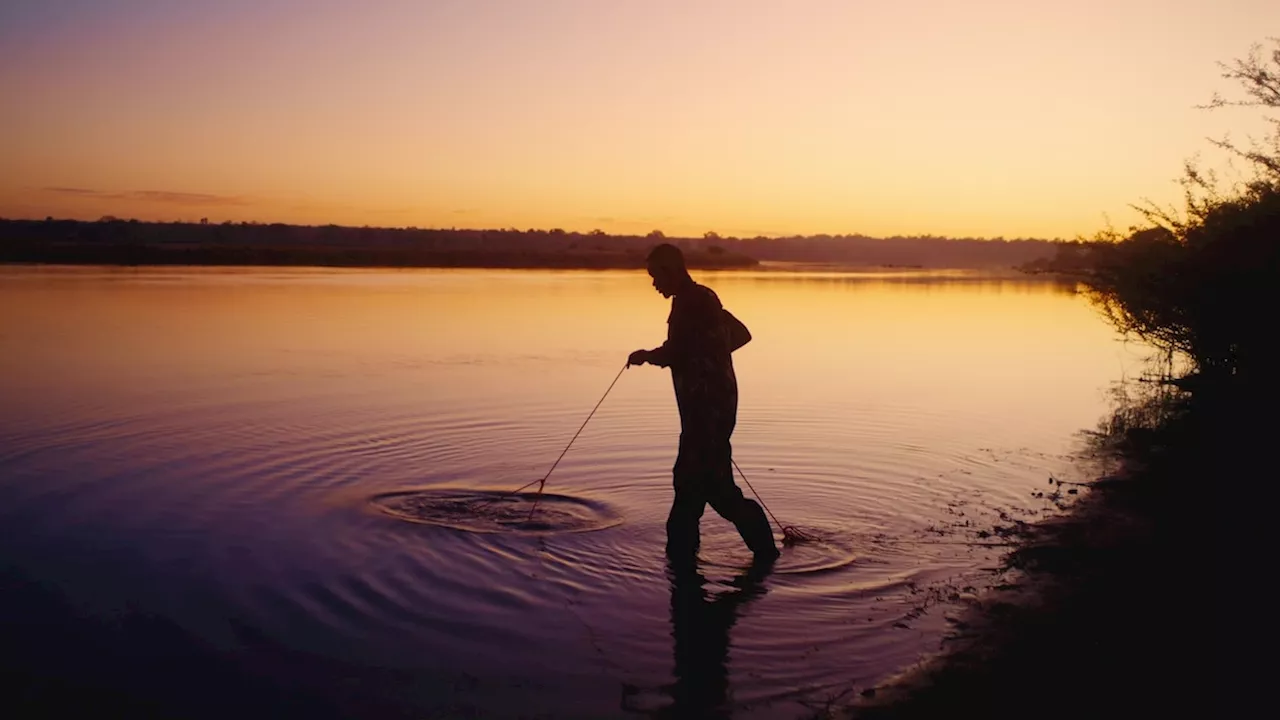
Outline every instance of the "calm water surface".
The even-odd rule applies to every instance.
[[[165,713],[212,716],[293,710],[317,717],[622,717],[667,709],[702,715],[713,704],[734,717],[798,717],[812,704],[887,677],[934,650],[946,624],[936,596],[978,582],[1001,549],[962,544],[1006,515],[1030,518],[1045,507],[1030,495],[1054,475],[1071,478],[1076,435],[1107,412],[1106,388],[1137,360],[1071,289],[1040,282],[826,274],[726,273],[698,275],[755,334],[735,358],[742,396],[734,456],[774,514],[821,534],[823,542],[787,549],[775,572],[760,582],[742,581],[748,558],[731,526],[707,511],[700,582],[669,581],[661,551],[679,423],[667,373],[649,366],[628,370],[549,481],[549,488],[622,519],[604,530],[570,534],[472,533],[402,521],[370,501],[380,494],[426,488],[509,489],[543,475],[632,351],[661,343],[668,307],[642,273],[509,271],[123,270],[11,268],[0,270],[0,533],[6,665],[46,688],[146,699]]]

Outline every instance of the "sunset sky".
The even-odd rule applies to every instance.
[[[726,1],[672,0],[6,0],[0,7],[0,216],[268,221],[435,227],[530,227],[634,233],[757,235],[836,233],[1067,237],[1133,221],[1127,205],[1145,198],[1175,200],[1182,161],[1196,153],[1213,154],[1205,138],[1261,130],[1255,113],[1197,110],[1216,91],[1233,92],[1216,67],[1280,31],[1280,3],[1273,0],[1075,0]]]

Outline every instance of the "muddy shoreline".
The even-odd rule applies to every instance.
[[[876,687],[860,688],[843,707],[824,710],[818,717],[871,719],[953,717],[1215,717],[1216,646],[1222,618],[1214,596],[1220,573],[1214,550],[1222,540],[1221,488],[1202,481],[1222,476],[1224,470],[1246,467],[1259,445],[1258,428],[1246,432],[1232,403],[1210,405],[1183,398],[1175,414],[1154,427],[1127,427],[1110,439],[1114,470],[1077,490],[1076,499],[1063,513],[1019,528],[1015,548],[1004,557],[1004,582],[968,600],[948,616],[951,627],[938,654]]]

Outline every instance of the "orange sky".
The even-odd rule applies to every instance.
[[[1261,129],[1252,113],[1197,111],[1215,90],[1231,92],[1214,63],[1246,55],[1250,45],[1280,33],[1280,3],[1269,0],[1078,0],[1072,4],[997,0],[806,1],[380,0],[343,3],[326,0],[12,0],[0,8],[0,216],[241,220],[386,225],[543,228],[736,235],[818,233],[1071,236],[1133,221],[1126,204],[1148,197],[1172,201],[1182,160],[1198,152],[1213,155],[1204,137]]]

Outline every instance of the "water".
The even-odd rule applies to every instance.
[[[776,516],[820,535],[820,542],[788,548],[773,575],[745,577],[749,559],[731,526],[707,510],[700,580],[670,582],[661,552],[678,423],[668,375],[652,366],[629,369],[548,482],[581,532],[461,531],[397,517],[410,491],[469,493],[511,489],[543,475],[634,348],[659,345],[668,306],[641,273],[512,271],[129,270],[8,268],[0,271],[0,557],[6,665],[55,697],[143,698],[169,716],[305,712],[314,717],[615,717],[668,709],[704,715],[712,705],[736,717],[797,717],[811,704],[887,677],[935,649],[946,624],[936,598],[980,582],[1001,548],[962,544],[1005,517],[1032,517],[1046,506],[1031,496],[1052,474],[1072,479],[1076,434],[1107,411],[1106,388],[1136,359],[1071,289],[1045,282],[900,275],[725,273],[700,275],[756,337],[735,356],[742,397],[734,456]]]

